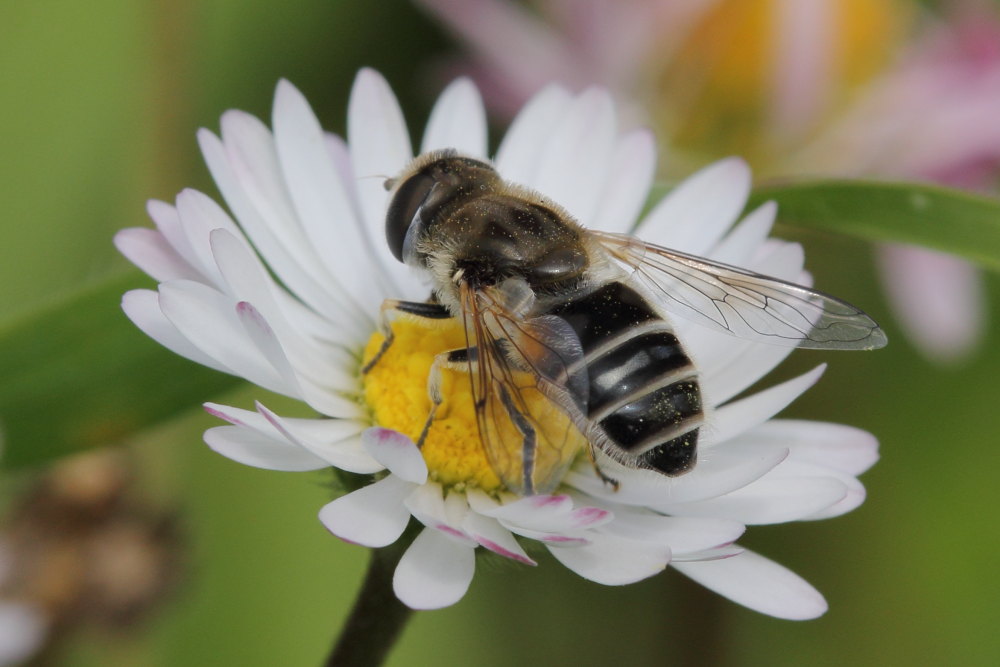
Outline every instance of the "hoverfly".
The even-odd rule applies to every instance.
[[[383,306],[384,345],[362,370],[369,371],[393,342],[386,314],[395,311],[422,318],[456,318],[466,332],[466,347],[438,354],[428,379],[432,409],[417,445],[421,444],[442,400],[437,388],[441,367],[465,370],[469,373],[479,434],[492,466],[509,490],[528,495],[550,491],[562,476],[564,457],[550,455],[567,447],[586,445],[600,477],[615,485],[596,465],[596,449],[627,467],[652,470],[668,476],[682,475],[695,465],[699,430],[706,420],[697,370],[666,318],[667,311],[742,338],[781,345],[825,349],[874,349],[886,344],[886,336],[872,319],[850,304],[812,289],[644,242],[630,236],[586,230],[561,207],[529,189],[504,181],[491,164],[444,149],[419,156],[396,178],[386,180],[390,195],[385,228],[388,245],[396,259],[428,273],[433,283],[433,296],[426,302],[387,301]],[[552,420],[551,410],[539,409],[539,395],[568,419]]]

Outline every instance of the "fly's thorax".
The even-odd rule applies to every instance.
[[[533,193],[506,186],[500,190],[465,199],[441,212],[432,223],[423,225],[425,232],[417,244],[417,253],[436,276],[443,272],[453,276],[460,275],[462,280],[474,289],[494,286],[513,278],[522,280],[533,290],[542,294],[559,292],[574,287],[585,275],[591,262],[583,231],[563,210]]]

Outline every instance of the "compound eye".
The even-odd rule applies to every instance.
[[[402,262],[404,242],[408,232],[420,208],[428,198],[435,184],[435,180],[430,174],[417,172],[400,184],[389,205],[386,216],[386,239],[390,249],[396,259]]]

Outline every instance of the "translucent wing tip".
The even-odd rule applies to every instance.
[[[871,350],[883,348],[888,344],[888,337],[882,329],[876,326],[869,336],[866,347],[863,349]]]
[[[879,349],[887,346],[888,338],[884,331],[872,320],[866,316],[863,322],[853,321],[849,323],[843,322],[837,322],[822,328],[814,328],[808,337],[799,341],[798,346],[805,349],[840,350],[855,350],[862,351]]]

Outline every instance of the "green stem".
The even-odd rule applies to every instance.
[[[406,546],[403,539],[393,545],[380,549],[372,549],[368,571],[351,613],[325,664],[329,667],[376,667],[382,664],[411,615],[412,610],[399,601],[393,591],[392,584],[393,574]]]

